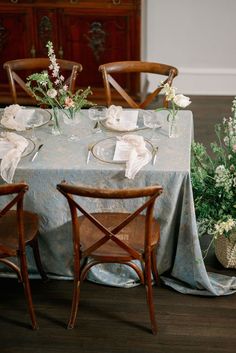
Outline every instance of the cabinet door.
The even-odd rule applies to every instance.
[[[30,57],[31,53],[30,52],[32,48],[32,30],[29,28],[32,28],[32,18],[30,9],[24,8],[19,9],[17,8],[5,9],[1,7],[0,10],[0,70],[1,84],[5,84],[8,82],[6,73],[3,68],[3,64],[5,61],[23,58]]]
[[[53,42],[55,52],[58,57],[62,57],[61,53],[58,53],[59,49],[60,49],[58,41],[58,23],[57,8],[39,8],[34,10],[34,18],[35,40],[35,57],[47,57],[48,55],[46,45],[48,41]]]
[[[89,85],[93,88],[102,88],[103,84],[101,74],[97,71],[100,64],[113,61],[132,60],[139,60],[139,28],[135,28],[134,12],[130,11],[123,11],[116,12],[103,9],[99,11],[94,9],[87,11],[80,10],[80,12],[72,11],[69,9],[61,12],[60,20],[62,24],[58,27],[64,29],[60,34],[60,41],[63,47],[64,55],[66,59],[72,59],[81,63],[84,69],[79,77],[79,82],[80,86],[85,86]],[[136,42],[136,46],[132,41],[135,30],[137,35]]]

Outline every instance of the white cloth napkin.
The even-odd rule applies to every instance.
[[[108,128],[110,128],[114,129],[118,131],[126,131],[133,130],[139,127],[137,125],[138,114],[138,110],[136,109],[125,110],[120,106],[111,105],[107,110],[106,115],[106,119],[105,123]]]
[[[20,160],[21,156],[25,149],[28,145],[28,142],[24,137],[12,132],[1,133],[0,144],[0,156],[2,159],[0,169],[1,173],[1,177],[8,183],[11,183],[15,172],[15,170]]]
[[[146,165],[152,158],[152,154],[146,146],[144,138],[142,136],[129,134],[116,138],[118,139],[114,155],[114,160],[126,160],[126,167],[125,176],[129,179],[133,179],[140,169]]]
[[[30,124],[30,120],[31,120],[36,110],[32,109],[27,109],[17,104],[14,104],[9,106],[4,109],[3,116],[1,120],[1,124],[6,127],[10,129],[13,129],[17,131],[22,131],[26,130],[26,128],[31,126]]]

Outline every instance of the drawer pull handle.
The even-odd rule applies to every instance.
[[[70,0],[70,3],[72,4],[76,4],[80,1],[78,0]]]
[[[61,60],[63,58],[64,54],[63,48],[61,45],[58,52],[58,54]]]
[[[36,46],[32,45],[30,52],[32,58],[35,58],[36,56],[36,52],[35,47]]]
[[[10,0],[10,2],[15,4],[18,3],[18,0]]]
[[[114,5],[120,5],[121,4],[121,0],[112,0]]]

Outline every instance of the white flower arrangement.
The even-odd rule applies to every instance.
[[[166,98],[166,100],[171,102],[172,103],[172,107],[173,109],[173,104],[175,109],[178,108],[185,108],[189,105],[191,104],[190,98],[182,94],[176,94],[176,88],[169,85],[169,83],[167,83],[163,85],[163,87],[162,92],[165,94]]]
[[[63,75],[60,74],[60,67],[56,60],[52,42],[49,41],[46,46],[48,49],[48,56],[50,60],[49,70],[39,73],[35,73],[27,77],[27,86],[30,91],[39,103],[53,108],[57,107],[68,111],[68,117],[72,118],[74,113],[78,111],[83,107],[92,105],[94,104],[87,100],[88,95],[92,94],[90,87],[84,90],[80,89],[74,94],[68,90],[68,86],[64,83],[65,79]]]
[[[171,119],[175,119],[179,109],[182,108],[182,109],[187,107],[187,106],[191,104],[191,102],[190,98],[182,94],[176,94],[176,88],[169,85],[169,83],[164,83],[166,84],[161,83],[162,88],[162,92],[165,94],[166,98],[167,101],[171,103],[171,107],[169,108],[157,108],[156,111],[166,110],[170,111],[169,112],[167,119],[169,121],[171,117]]]

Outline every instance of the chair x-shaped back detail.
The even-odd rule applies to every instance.
[[[66,197],[71,211],[74,249],[74,294],[70,319],[68,324],[68,328],[73,328],[75,323],[78,307],[80,286],[92,266],[102,263],[118,263],[127,265],[136,271],[141,283],[145,284],[153,333],[156,334],[157,328],[154,313],[154,309],[152,293],[151,272],[157,282],[158,277],[156,265],[156,252],[159,241],[159,224],[153,219],[154,206],[156,199],[162,192],[161,186],[153,186],[140,189],[127,189],[123,190],[107,189],[96,189],[62,183],[56,186],[60,192]],[[130,213],[119,213],[113,212],[91,213],[86,210],[73,196],[103,199],[124,199],[146,198],[145,202]],[[95,231],[90,228],[87,232],[83,227],[83,223],[85,219],[89,220],[93,227],[99,230],[100,238],[95,240],[91,243],[85,244]],[[131,227],[124,231],[131,232],[130,239],[126,242],[119,238],[119,234],[127,226]],[[81,259],[90,257],[89,262],[80,266]],[[114,224],[106,225],[101,221],[105,219],[111,222],[115,219]],[[109,252],[104,251],[103,245],[106,246],[109,241]],[[140,267],[132,260],[139,260],[142,264]],[[80,211],[82,215],[78,217],[77,211]],[[140,214],[146,210],[146,215]],[[138,223],[132,223],[133,219]],[[120,253],[116,250],[120,248]]]
[[[12,95],[13,103],[15,104],[19,103],[18,91],[15,83],[17,83],[26,94],[31,97],[32,103],[36,104],[36,102],[26,84],[25,79],[21,74],[25,72],[30,72],[30,74],[37,72],[40,72],[44,70],[48,70],[50,63],[49,58],[27,58],[23,59],[12,60],[5,62],[3,66],[7,73],[10,90]],[[81,64],[76,62],[62,59],[57,59],[57,63],[59,64],[61,70],[67,74],[67,76],[65,79],[65,83],[68,87],[71,92],[74,93],[76,88],[76,80],[79,72],[81,72],[83,68]]]
[[[143,109],[147,107],[161,91],[163,84],[168,83],[171,87],[173,79],[178,75],[178,70],[174,67],[169,65],[157,63],[137,61],[124,61],[120,62],[113,62],[100,65],[99,70],[102,74],[105,92],[106,100],[107,105],[110,106],[112,103],[112,94],[111,87],[112,85],[120,95],[128,104],[132,108],[139,108]],[[123,74],[126,73],[149,73],[166,76],[168,77],[163,81],[162,85],[158,84],[156,89],[152,92],[147,95],[145,99],[141,102],[136,102],[117,81],[112,75],[115,74]],[[168,103],[164,96],[163,106],[168,108]]]

